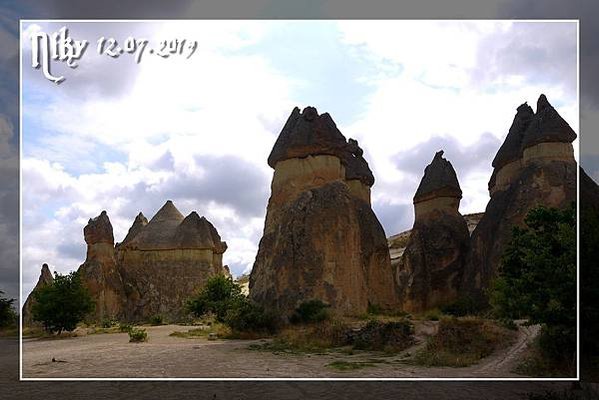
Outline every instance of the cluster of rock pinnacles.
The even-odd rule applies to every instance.
[[[268,163],[274,170],[263,235],[250,277],[250,299],[286,318],[303,301],[319,298],[339,314],[356,315],[366,312],[371,305],[381,309],[418,312],[452,303],[464,293],[476,293],[485,289],[497,271],[501,255],[510,237],[512,227],[523,224],[527,211],[536,206],[565,207],[576,199],[576,166],[572,144],[577,135],[549,103],[541,94],[536,113],[526,103],[520,106],[504,142],[493,161],[494,170],[489,183],[490,200],[474,230],[458,210],[462,193],[454,167],[439,150],[427,167],[413,200],[415,217],[413,228],[392,261],[385,233],[371,207],[369,194],[375,178],[356,140],[345,138],[328,113],[319,114],[315,108],[293,109],[268,158]],[[227,247],[212,224],[194,211],[185,218],[169,200],[149,222],[140,212],[123,242],[115,246],[111,224],[105,211],[90,221],[83,231],[88,248],[86,261],[80,267],[83,279],[96,301],[96,316],[137,320],[160,314],[175,318],[183,315],[185,300],[202,287],[210,276],[230,273],[222,263],[222,255]],[[52,281],[45,265],[37,287]],[[31,302],[29,298],[23,310],[27,320]]]

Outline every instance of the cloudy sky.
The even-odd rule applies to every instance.
[[[526,101],[534,107],[542,92],[578,133],[577,72],[577,32],[575,23],[553,23],[441,21],[180,21],[137,23],[24,23],[22,34],[22,98],[23,292],[26,296],[36,282],[42,262],[48,263],[52,270],[64,272],[76,269],[86,257],[82,230],[88,220],[106,209],[112,222],[116,241],[122,240],[139,210],[150,218],[167,199],[172,199],[183,214],[196,210],[214,224],[229,247],[223,258],[235,275],[250,271],[262,231],[272,172],[265,161],[292,107],[316,106],[319,112],[329,112],[345,136],[358,139],[377,180],[372,190],[373,206],[388,236],[410,228],[413,221],[411,200],[425,167],[440,148],[457,170],[464,195],[460,208],[462,213],[483,211],[488,200],[487,184],[491,171],[490,164],[511,123],[516,107]],[[52,72],[66,77],[58,86],[43,77],[41,70],[31,68],[30,34],[38,31],[53,33],[66,24],[73,39],[87,39],[91,44],[75,70],[54,63]],[[162,58],[146,53],[138,65],[129,54],[115,59],[96,53],[96,40],[103,36],[122,41],[129,36],[149,39],[149,48],[171,37],[198,41],[198,50],[188,59],[177,57]],[[0,118],[1,137],[11,138],[13,128],[8,120]]]

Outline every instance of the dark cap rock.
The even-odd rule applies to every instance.
[[[443,157],[443,150],[436,153],[431,163],[425,168],[425,172],[414,197],[414,203],[423,201],[438,197],[451,197],[462,198],[462,192],[454,169],[451,163]]]
[[[537,111],[524,134],[523,143],[523,149],[542,143],[558,142],[565,143],[571,143],[576,139],[577,135],[568,124],[548,101],[543,93],[539,98],[537,104]]]
[[[533,110],[526,102],[517,108],[517,112],[505,140],[496,155],[492,163],[493,168],[500,168],[513,161],[520,159],[522,155],[522,143],[524,135],[534,116]]]
[[[302,158],[319,155],[332,155],[340,158],[346,170],[346,180],[357,179],[370,186],[374,185],[374,178],[366,160],[362,157],[363,153],[356,140],[350,139],[348,143],[345,137],[339,130],[331,117],[328,113],[319,114],[315,107],[306,107],[301,113],[299,108],[295,107],[283,128],[268,158],[268,163],[273,169],[278,162],[294,158]]]

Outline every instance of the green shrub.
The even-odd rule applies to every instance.
[[[144,342],[148,339],[146,330],[141,328],[136,328],[132,327],[128,332],[129,336],[129,342]]]
[[[54,281],[50,284],[40,288],[34,292],[34,296],[35,302],[32,306],[32,313],[33,319],[42,322],[45,330],[51,333],[57,332],[59,334],[63,331],[73,331],[79,322],[89,313],[94,310],[94,302],[88,291],[82,283],[78,272],[72,272],[66,275],[62,275],[55,272]]]
[[[149,320],[149,323],[154,326],[162,325],[164,322],[163,316],[158,314],[157,315],[153,315]]]
[[[210,313],[214,314],[215,318],[218,322],[224,322],[227,313],[229,309],[237,307],[239,303],[245,301],[245,296],[242,294],[240,285],[233,281],[232,278],[221,275],[217,275],[208,279],[206,284],[195,297],[191,298],[187,304],[187,309],[197,317],[201,317]]]
[[[235,307],[230,308],[227,312],[224,322],[233,330],[239,332],[247,332],[264,333],[273,334],[277,329],[278,319],[274,313],[267,311],[262,307],[247,300],[236,302]]]
[[[329,306],[320,300],[316,299],[303,302],[296,308],[294,312],[290,318],[290,322],[295,324],[300,323],[308,323],[321,322],[329,318],[328,308]]]
[[[102,318],[101,324],[100,324],[102,328],[110,328],[116,324],[116,321],[112,320],[113,319],[104,318],[103,320]]]
[[[133,327],[129,324],[125,323],[120,323],[119,326],[119,331],[122,332],[129,332],[132,328]]]

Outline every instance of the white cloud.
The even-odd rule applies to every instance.
[[[107,209],[118,241],[123,239],[138,210],[150,218],[167,199],[172,199],[184,215],[195,209],[213,223],[229,246],[224,258],[237,274],[248,271],[254,260],[262,230],[272,170],[266,165],[267,156],[293,105],[316,104],[320,99],[303,97],[297,93],[328,94],[331,89],[322,83],[336,77],[324,76],[316,83],[276,67],[265,41],[284,31],[285,21],[182,21],[152,24],[73,25],[72,34],[95,40],[99,36],[138,34],[147,36],[153,43],[168,36],[199,40],[198,52],[188,60],[145,56],[140,64],[88,54],[77,70],[66,71],[67,80],[58,87],[48,84],[38,71],[24,70],[25,104],[23,179],[24,223],[23,242],[24,294],[34,285],[43,261],[60,272],[74,269],[82,262],[86,252],[82,230],[88,219]],[[569,76],[548,82],[533,78],[531,69],[506,65],[490,74],[480,74],[485,49],[501,55],[502,45],[508,46],[515,24],[487,22],[345,21],[329,24],[338,28],[338,36],[325,38],[341,42],[342,50],[370,66],[371,75],[354,74],[356,81],[342,82],[350,92],[355,84],[365,84],[369,91],[361,97],[362,109],[349,122],[332,115],[346,137],[358,138],[376,177],[372,202],[389,235],[410,227],[412,219],[411,198],[421,176],[397,167],[397,156],[418,148],[434,137],[443,137],[454,146],[455,152],[476,148],[484,133],[503,140],[518,105],[525,101],[533,104],[542,91],[553,101],[559,101],[561,113],[577,131],[577,106],[569,88]],[[486,184],[491,171],[485,160],[458,173],[464,193],[461,210],[465,212],[482,211],[487,200]],[[300,67],[316,55],[327,61],[328,54],[318,52],[319,43],[314,43],[308,55],[288,49]],[[416,161],[420,172],[432,158],[432,154]],[[546,62],[564,62],[548,51]],[[40,29],[56,29],[54,25],[40,24]],[[342,90],[334,95],[343,100],[346,94]]]

